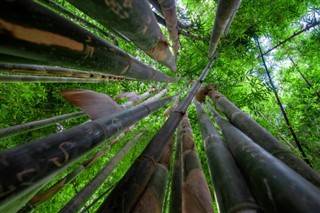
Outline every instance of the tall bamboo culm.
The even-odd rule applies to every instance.
[[[234,125],[247,135],[256,143],[277,158],[282,161],[288,166],[305,178],[318,187],[320,187],[320,175],[310,167],[306,163],[293,153],[277,139],[259,124],[255,121],[249,116],[243,112],[225,97],[217,91],[211,90],[208,94],[211,99],[213,100],[216,105],[216,107],[224,113],[232,123]]]
[[[203,107],[199,102],[195,101],[194,103],[196,107],[197,114],[205,149],[210,171],[212,182],[214,186],[219,211],[223,213],[240,211],[249,212],[258,212],[259,207],[246,182],[245,178],[242,174],[232,155],[220,136],[213,124],[211,120],[206,113]]]
[[[227,121],[222,118],[214,109],[209,106],[215,121],[219,126],[228,145],[228,146],[241,170],[246,176],[250,186],[259,204],[265,212],[305,212],[307,208],[309,212],[318,212],[320,208],[320,190],[286,165],[281,161],[272,156],[272,155],[255,143],[247,136]]]

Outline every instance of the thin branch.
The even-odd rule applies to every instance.
[[[296,33],[295,33],[289,37],[284,40],[280,42],[276,45],[263,53],[259,53],[261,54],[257,57],[257,59],[261,57],[262,56],[267,54],[281,45],[289,41],[295,37],[299,35],[304,32],[308,31],[309,29],[314,27],[320,24],[320,21],[318,21],[309,25],[303,29]]]
[[[312,166],[303,149],[300,143],[298,138],[295,133],[292,126],[289,121],[288,117],[284,109],[279,97],[276,89],[273,83],[271,76],[264,59],[260,45],[258,39],[256,39],[257,45],[259,49],[261,56],[262,54],[262,59],[263,65],[265,69],[271,86],[276,98],[278,104],[280,108],[286,123],[288,128],[290,131],[299,150],[302,155],[305,162],[311,167],[313,167]]]

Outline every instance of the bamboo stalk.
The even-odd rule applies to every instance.
[[[78,212],[85,203],[86,203],[99,187],[111,173],[120,161],[125,155],[139,139],[142,135],[144,133],[139,133],[138,135],[133,138],[130,142],[126,144],[124,148],[119,151],[117,155],[115,155],[99,173],[84,187],[83,187],[81,191],[77,193],[77,195],[72,198],[60,211],[61,213],[66,212]]]
[[[181,133],[181,127],[179,124],[177,132],[177,141],[176,145],[175,158],[173,170],[172,184],[170,197],[169,212],[171,213],[175,213],[182,212],[182,170],[183,166],[182,155]]]
[[[135,205],[143,190],[147,184],[155,169],[156,163],[160,158],[163,150],[169,139],[173,134],[176,128],[180,122],[193,97],[207,74],[214,61],[215,57],[213,57],[201,74],[198,79],[193,85],[187,94],[184,99],[170,116],[162,127],[152,139],[138,158],[133,164],[108,197],[100,207],[98,212],[129,212]]]
[[[147,213],[151,212],[156,213],[161,213],[165,192],[167,180],[168,180],[170,164],[171,156],[173,150],[173,146],[174,140],[172,136],[168,142],[164,151],[161,158],[157,164],[154,172],[151,177],[138,202],[132,212],[137,213]]]
[[[6,41],[0,43],[1,46],[0,53],[30,59],[60,66],[106,73],[124,76],[137,79],[151,81],[174,81],[174,79],[161,73],[142,63],[117,47],[77,25],[65,18],[44,7],[29,0],[23,1],[9,1],[1,2],[0,13],[0,26],[2,30],[0,33],[1,41]]]
[[[164,15],[167,28],[169,33],[170,39],[172,42],[172,48],[176,59],[177,59],[179,47],[180,47],[178,27],[177,24],[177,16],[176,11],[175,0],[160,0],[158,1],[161,7],[162,13]]]
[[[229,26],[233,15],[239,6],[239,5],[241,1],[239,0],[219,0],[218,6],[214,23],[213,29],[210,40],[209,51],[209,57],[210,59],[213,55],[215,51],[220,39],[222,36],[225,31],[226,33],[227,26]]]
[[[190,123],[187,114],[185,114],[180,124],[181,132],[181,139],[183,154],[182,152],[183,162],[183,167],[184,175],[182,189],[182,212],[191,212],[189,213],[198,212],[213,212],[212,200],[207,182],[203,173],[202,168],[199,157],[197,153],[194,141],[191,124]]]
[[[233,124],[252,139],[256,143],[277,158],[282,161],[288,166],[294,170],[302,176],[318,187],[320,187],[320,175],[315,171],[311,168],[303,161],[293,153],[264,128],[249,116],[243,112],[232,103],[225,97],[219,93],[213,90],[211,90],[208,95],[210,96],[215,103],[217,108],[223,112]]]
[[[24,208],[23,208],[18,212],[29,212],[33,209],[35,209],[41,205],[45,202],[53,197],[64,187],[69,183],[71,182],[87,168],[90,166],[98,159],[109,150],[111,146],[117,142],[127,134],[134,126],[131,126],[125,131],[119,135],[114,139],[110,143],[100,150],[93,156],[89,159],[85,161],[77,168],[61,179],[47,190],[33,197]]]
[[[89,72],[71,69],[52,66],[39,65],[21,64],[0,63],[0,72],[20,73],[37,74],[55,75],[67,77],[89,78],[98,79],[104,79],[107,81],[118,81],[125,80],[123,76],[110,75],[102,73],[94,72]]]
[[[219,134],[206,113],[203,107],[199,102],[195,101],[194,103],[196,107],[197,114],[205,149],[210,171],[212,182],[214,186],[218,207],[220,212],[234,212],[238,211],[245,212],[258,212],[259,208],[246,182],[246,181],[228,148],[226,147]]]
[[[103,78],[99,79],[79,78],[69,77],[62,77],[42,76],[34,76],[16,75],[0,75],[0,82],[3,83],[15,83],[19,82],[30,83],[103,83],[111,81],[107,78],[108,79]],[[110,80],[113,81],[119,81],[118,79],[116,80]]]
[[[19,199],[46,182],[59,172],[63,170],[74,161],[87,153],[102,142],[123,129],[128,127],[171,101],[173,97],[169,97],[147,104],[142,104],[129,110],[123,111],[110,116],[110,115],[88,122],[72,128],[66,131],[27,143],[20,146],[5,150],[0,152],[0,183],[2,187],[0,195],[0,211],[14,204]]]
[[[118,46],[118,42],[115,36],[107,32],[95,25],[85,19],[78,16],[68,10],[57,3],[51,0],[40,0],[40,2],[42,2],[52,8],[63,14],[72,19],[75,20],[80,23],[87,27],[92,29],[98,32],[106,37],[110,38],[113,42],[114,45]]]
[[[45,119],[36,121],[34,121],[18,125],[6,128],[0,129],[0,138],[2,138],[10,136],[27,132],[45,127],[51,125],[60,121],[63,121],[72,118],[80,117],[86,115],[82,112],[73,112],[75,113],[71,113],[63,115]]]
[[[320,202],[319,198],[320,194],[320,190],[305,179],[292,170],[279,160],[274,157],[269,153],[255,143],[238,129],[225,120],[215,111],[210,107],[212,113],[215,120],[221,129],[225,139],[233,155],[244,174],[247,176],[250,186],[259,203],[264,209],[267,212],[305,212],[307,208],[308,212],[318,212],[320,208]]]
[[[113,1],[108,0],[106,1],[100,1],[96,0],[88,4],[86,0],[67,0],[74,6],[86,14],[95,19],[104,26],[113,28],[128,38],[147,54],[172,70],[176,72],[176,64],[169,50],[167,42],[158,25],[155,17],[147,1],[143,0],[137,1],[133,4],[132,2],[120,1],[119,0]]]
[[[311,167],[312,167],[311,163],[306,155],[300,142],[297,136],[296,135],[294,130],[290,122],[286,112],[282,104],[275,86],[273,82],[269,71],[265,62],[264,57],[262,54],[262,52],[260,44],[257,38],[256,40],[257,44],[260,52],[262,56],[262,59],[263,65],[265,69],[272,89],[276,98],[278,104],[282,113],[288,128],[299,150],[302,155],[304,161]]]

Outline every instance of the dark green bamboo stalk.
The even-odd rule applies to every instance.
[[[95,79],[84,78],[64,77],[41,76],[35,76],[15,75],[0,75],[0,82],[3,83],[15,83],[19,82],[32,83],[103,83],[111,81],[107,78]]]
[[[41,128],[57,123],[57,122],[66,120],[72,118],[80,117],[86,115],[82,112],[73,112],[75,113],[71,113],[63,115],[45,119],[22,124],[6,128],[2,129],[0,129],[0,138],[11,136],[17,134],[19,134],[34,130]]]
[[[176,8],[175,4],[175,0],[160,0],[158,1],[161,7],[162,13],[165,18],[166,26],[168,30],[170,38],[170,39],[172,42],[172,47],[175,57],[177,58],[180,45],[178,32],[177,19]]]
[[[183,168],[181,140],[181,127],[179,124],[177,131],[177,135],[175,155],[175,159],[173,169],[171,192],[170,197],[169,212],[171,213],[175,213],[182,212],[182,168]]]
[[[223,112],[233,124],[252,139],[256,143],[277,158],[282,161],[288,166],[315,185],[320,187],[320,175],[315,171],[311,168],[297,156],[293,153],[277,139],[259,124],[253,120],[250,116],[247,115],[238,108],[225,97],[219,93],[213,90],[209,91],[209,95],[215,103],[217,108]]]
[[[2,1],[0,9],[0,24],[1,28],[0,37],[0,53],[44,62],[50,65],[55,65],[74,68],[125,76],[136,79],[154,81],[174,81],[174,79],[163,74],[140,62],[122,50],[75,24],[71,21],[38,4],[35,3],[30,0],[20,0],[16,1]]]
[[[320,208],[320,190],[302,177],[255,143],[238,129],[225,120],[214,110],[210,107],[215,120],[221,129],[224,137],[237,163],[248,179],[250,187],[252,190],[259,203],[263,208],[265,212],[305,212],[306,210],[309,212],[318,212]]]
[[[257,43],[257,45],[262,56],[262,59],[263,65],[265,69],[272,89],[276,98],[278,104],[282,113],[288,128],[299,150],[302,155],[304,161],[311,167],[313,167],[312,166],[303,149],[297,136],[296,135],[294,130],[285,111],[285,110],[278,95],[277,89],[273,83],[270,73],[265,62],[264,57],[262,54],[262,52],[260,44],[258,40],[259,39],[255,39]]]
[[[260,58],[260,57],[267,54],[278,47],[294,38],[295,37],[299,35],[304,32],[308,31],[309,29],[314,27],[320,24],[320,21],[319,21],[312,23],[308,25],[303,29],[295,33],[289,37],[284,40],[280,42],[276,45],[263,53],[259,53],[261,54],[256,58]]]
[[[149,144],[130,168],[123,178],[119,182],[115,188],[100,207],[98,212],[129,212],[135,205],[142,192],[149,180],[155,169],[156,165],[162,154],[164,148],[180,122],[188,107],[192,99],[208,72],[214,61],[214,56],[213,58],[202,72],[198,79],[193,85],[187,94],[184,99],[170,116],[162,127],[158,132],[151,140]]]
[[[118,46],[118,42],[115,36],[109,33],[95,25],[85,19],[78,16],[68,10],[57,3],[51,0],[40,0],[40,2],[42,2],[47,5],[51,8],[56,10],[60,13],[72,19],[72,20],[76,20],[79,23],[98,32],[102,35],[108,38],[110,38],[115,45]]]
[[[220,39],[225,32],[227,28],[228,25],[230,25],[230,21],[232,21],[232,17],[233,15],[236,11],[241,1],[239,0],[219,0],[218,6],[214,23],[213,29],[210,40],[209,53],[209,55],[210,59],[213,55],[215,51]]]
[[[226,147],[219,134],[206,113],[203,107],[199,102],[195,101],[194,103],[196,107],[198,119],[201,131],[205,149],[210,171],[212,183],[213,183],[220,212],[224,213],[242,211],[247,212],[257,212],[259,208],[240,170],[228,148]]]
[[[118,152],[118,154],[114,156],[100,172],[79,192],[60,210],[61,213],[64,212],[78,212],[81,208],[91,197],[95,192],[117,165],[120,161],[125,155],[139,139],[142,135],[144,133],[139,133],[136,137],[127,144],[126,145],[122,150]]]
[[[197,153],[194,141],[191,124],[190,124],[187,113],[183,118],[180,124],[181,128],[181,140],[183,152],[182,154],[184,171],[183,177],[182,194],[182,212],[191,212],[189,213],[198,212],[213,212],[212,200],[207,182],[202,170],[202,168],[199,157]]]
[[[161,213],[165,192],[167,180],[168,180],[170,164],[171,156],[173,149],[174,138],[172,136],[168,142],[164,151],[161,158],[157,164],[154,172],[151,177],[138,202],[132,212],[137,213],[150,213],[148,212],[157,213]]]
[[[171,101],[173,97],[170,97],[147,104],[142,104],[129,110],[124,111],[103,117],[80,125],[63,132],[56,134],[31,142],[21,145],[21,146],[5,150],[0,153],[0,182],[1,186],[0,197],[0,208],[5,209],[19,199],[46,182],[59,172],[63,170],[74,161],[87,153],[102,142],[118,132],[130,126],[138,121]]]
[[[171,70],[176,71],[176,67],[175,62],[169,50],[167,42],[158,25],[155,17],[147,1],[145,0],[135,1],[137,2],[114,0],[100,1],[96,0],[91,2],[90,4],[85,0],[67,0],[77,8],[86,14],[95,19],[104,26],[108,28],[110,27],[119,32],[128,38],[147,54],[158,61],[171,69]]]
[[[294,62],[292,58],[290,58],[290,60],[295,67],[296,67],[298,72],[302,78],[308,86],[311,90],[313,87],[313,86],[308,80],[305,76],[300,70],[296,63]],[[320,95],[316,90],[315,93],[319,99],[320,101]]]
[[[130,126],[127,130],[123,132],[114,139],[106,146],[89,159],[83,162],[80,166],[64,177],[52,186],[47,190],[33,197],[24,208],[23,208],[18,212],[29,212],[38,207],[48,200],[55,196],[60,190],[72,181],[79,175],[87,168],[91,165],[104,154],[109,150],[111,146],[123,138],[134,126]]]
[[[71,69],[52,66],[39,65],[21,64],[0,63],[0,72],[19,73],[25,73],[33,75],[34,74],[56,75],[60,76],[71,77],[85,78],[100,79],[104,79],[107,81],[119,81],[124,80],[124,77],[122,76],[111,75],[102,73],[94,72],[89,72]]]

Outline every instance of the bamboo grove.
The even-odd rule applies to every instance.
[[[94,0],[90,1],[78,0],[0,0],[0,212],[191,212],[319,212],[320,206],[320,127],[319,89],[320,85],[320,40],[319,25],[320,21],[319,0],[309,0],[304,3],[265,0],[252,2],[237,0],[200,1],[184,0]]]

